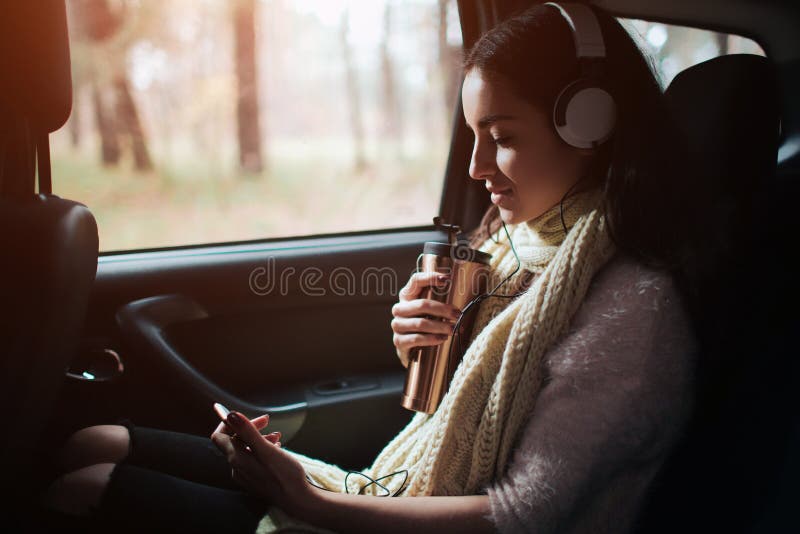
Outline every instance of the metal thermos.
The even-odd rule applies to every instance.
[[[426,242],[417,263],[417,271],[448,273],[452,276],[445,286],[430,286],[421,297],[448,303],[461,310],[474,298],[485,291],[487,284],[490,254],[469,247],[455,241],[455,233],[450,233],[450,243]],[[417,347],[410,351],[404,390],[401,403],[407,409],[431,414],[435,411],[448,388],[454,372],[462,356],[455,347],[450,351],[455,338],[452,333],[444,342],[436,346]],[[458,331],[460,342],[465,348],[471,334],[475,313],[470,313],[462,318]],[[457,231],[457,226],[443,225]],[[436,320],[445,320],[434,316],[427,317]]]

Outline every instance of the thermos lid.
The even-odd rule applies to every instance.
[[[455,245],[451,245],[447,243],[435,242],[425,242],[423,250],[423,254],[433,254],[439,256],[449,256],[455,260],[464,261],[468,261],[490,265],[491,254],[475,249],[469,247],[465,244],[460,243]]]

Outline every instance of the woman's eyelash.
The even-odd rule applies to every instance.
[[[507,136],[505,137],[492,138],[492,142],[497,145],[500,146],[507,144],[510,139],[511,138]]]

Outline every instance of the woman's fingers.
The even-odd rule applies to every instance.
[[[450,275],[446,273],[432,272],[419,272],[413,274],[406,285],[400,290],[399,301],[392,308],[393,319],[391,323],[394,344],[399,358],[404,366],[408,366],[409,352],[412,348],[424,346],[434,346],[443,343],[453,332],[454,325],[461,315],[461,310],[452,305],[429,298],[419,298],[424,288],[431,286],[439,287],[446,286],[450,281]]]
[[[401,301],[393,306],[391,311],[394,317],[403,317],[407,318],[428,315],[450,320],[457,320],[461,313],[459,309],[453,305],[431,299],[413,299],[415,300]]]
[[[269,421],[269,414],[265,414],[250,420],[259,430],[265,428]],[[228,435],[233,435],[234,431],[223,421],[221,421],[213,432],[217,432]]]
[[[212,434],[212,440],[215,444],[224,454],[230,466],[231,476],[234,481],[250,493],[260,497],[269,502],[278,502],[282,496],[284,481],[281,477],[281,469],[274,470],[281,465],[275,461],[283,458],[271,457],[264,451],[271,452],[283,456],[288,456],[284,453],[276,451],[280,446],[280,432],[273,432],[262,436],[253,423],[237,412],[232,412],[227,416],[230,421],[228,425],[237,432],[233,436],[220,433]],[[274,440],[274,445],[263,442]],[[302,475],[302,466],[300,470]]]
[[[224,433],[215,431],[211,436],[211,440],[214,444],[229,460],[234,451],[233,447],[231,443],[232,436]]]
[[[277,432],[273,432],[263,435],[263,438],[268,440],[273,443],[276,443],[280,441],[281,435],[280,431],[275,431]]]
[[[453,333],[456,321],[456,313],[452,312],[445,321],[423,317],[411,317],[395,316],[390,323],[393,333],[393,343],[396,347],[398,356],[405,367],[407,367],[409,356],[408,351],[416,347],[440,345]],[[437,305],[453,308],[452,306],[430,300],[428,309],[443,309]],[[411,309],[420,309],[412,307],[416,301],[404,303]],[[406,309],[400,309],[402,314]]]
[[[418,298],[421,292],[425,287],[434,286],[441,287],[447,284],[450,278],[448,274],[435,272],[417,272],[412,275],[406,285],[399,291],[399,297],[401,301],[410,300]]]
[[[230,435],[232,432],[229,428],[225,423],[226,422],[220,422],[212,433],[211,435],[212,439],[215,433],[216,435],[217,433]]]
[[[423,317],[403,318],[405,317],[396,317],[391,322],[391,326],[394,333],[399,334],[419,333],[426,334],[441,334],[447,336],[452,334],[455,322],[430,319]]]
[[[263,465],[258,461],[250,448],[239,438],[235,436],[230,439],[233,452],[228,458],[231,469],[232,479],[256,495],[262,495],[267,484],[274,483]]]
[[[260,430],[267,426],[269,419],[269,414],[265,414],[250,420],[256,428]]]
[[[248,445],[247,441],[237,435],[233,436],[220,433],[216,433],[212,435],[212,441],[226,457],[232,469],[238,470],[246,473],[249,479],[264,468],[258,462],[252,448]],[[280,432],[277,432],[262,436],[266,440],[270,440],[271,443],[278,442]]]
[[[411,333],[409,334],[395,334],[393,337],[393,342],[399,352],[407,352],[413,348],[427,346],[435,346],[443,343],[449,336],[442,334],[429,334]]]
[[[236,432],[237,438],[244,442],[253,452],[258,460],[262,462],[265,466],[269,465],[273,458],[278,452],[273,444],[264,439],[258,429],[247,419],[237,412],[232,411],[228,414],[227,421],[228,425]]]

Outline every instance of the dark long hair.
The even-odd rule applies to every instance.
[[[617,107],[617,120],[614,136],[595,151],[588,179],[604,189],[604,205],[610,236],[619,251],[629,254],[648,266],[669,271],[688,300],[689,312],[694,313],[697,279],[702,269],[698,239],[701,209],[709,195],[692,176],[693,170],[686,141],[675,124],[650,60],[615,18],[592,5],[600,25],[606,47],[604,83],[614,97]],[[501,80],[518,96],[549,115],[560,89],[580,75],[572,32],[562,15],[552,6],[537,5],[519,11],[484,34],[466,53],[462,65],[464,74],[476,67],[486,80]],[[472,247],[478,246],[497,231],[502,224],[497,206],[492,204],[484,215],[480,224],[468,236]]]

